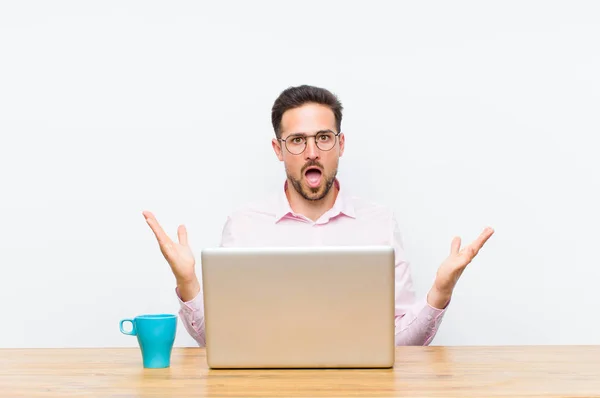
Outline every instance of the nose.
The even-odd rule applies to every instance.
[[[319,157],[320,151],[316,145],[316,141],[315,137],[309,137],[307,140],[306,144],[306,148],[304,152],[305,156],[305,159],[315,160],[320,158]]]

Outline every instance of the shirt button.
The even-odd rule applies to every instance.
[[[432,318],[432,316],[431,315],[427,315],[427,320],[431,320]]]

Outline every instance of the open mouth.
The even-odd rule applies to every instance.
[[[313,188],[317,187],[320,185],[322,176],[322,171],[318,168],[314,167],[310,167],[305,171],[305,175],[308,185]]]

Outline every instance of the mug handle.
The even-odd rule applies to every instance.
[[[135,324],[132,319],[122,319],[119,324],[120,330],[123,334],[136,336],[137,334]],[[132,324],[132,328],[131,332],[128,332],[123,329],[123,325],[125,322],[129,322]]]

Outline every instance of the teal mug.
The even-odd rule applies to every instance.
[[[136,336],[141,350],[144,368],[166,368],[170,366],[170,360],[177,327],[177,316],[172,314],[154,314],[152,315],[144,315],[138,316],[133,319],[124,319],[120,321],[120,330],[123,334]],[[124,330],[123,325],[126,321],[132,323],[132,330],[129,332]]]

